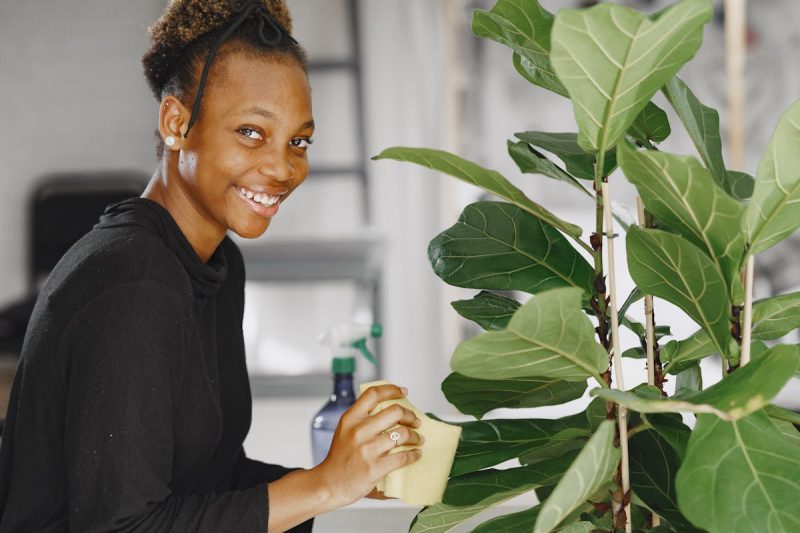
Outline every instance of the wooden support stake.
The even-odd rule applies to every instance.
[[[644,300],[644,304],[646,328],[646,343],[647,365],[648,384],[655,387],[655,360],[654,351],[655,341],[653,311],[653,299],[652,295],[645,295]],[[637,206],[638,222],[642,227],[646,227],[644,207],[640,197],[636,196]],[[652,528],[661,525],[660,516],[652,511],[651,520]]]
[[[728,154],[731,167],[742,171],[745,165],[746,123],[745,103],[746,85],[745,71],[747,48],[747,33],[746,16],[747,0],[724,0],[725,17],[726,71],[728,93]],[[741,340],[741,366],[750,361],[750,308],[748,308],[748,293],[752,303],[752,257],[750,257],[744,273],[745,306]],[[723,356],[722,361],[723,378],[727,375],[726,362]],[[750,277],[749,290],[747,281],[748,272]]]
[[[753,285],[754,271],[754,256],[751,255],[748,259],[745,267],[744,286],[745,301],[744,301],[741,348],[741,356],[740,365],[743,366],[750,362],[751,335],[752,321]]]
[[[653,298],[651,294],[644,297],[644,302],[646,325],[646,346],[647,362],[648,384],[654,387],[655,383],[655,363],[654,348],[655,342],[653,312]],[[644,207],[642,203],[641,198],[637,196],[637,211],[639,224],[645,228],[645,218]]]
[[[745,75],[746,53],[746,0],[724,0],[725,12],[726,68],[728,91],[728,153],[731,167],[740,170],[744,168],[745,162],[745,132],[745,96],[746,88]]]

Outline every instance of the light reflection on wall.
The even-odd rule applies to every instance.
[[[263,374],[284,376],[314,373],[328,373],[330,369],[330,351],[318,343],[317,335],[338,322],[353,320],[361,299],[358,285],[349,281],[333,281],[306,283],[270,282],[248,281],[245,290],[245,306],[243,329],[248,368],[252,376]]]

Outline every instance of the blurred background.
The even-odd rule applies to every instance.
[[[244,330],[254,398],[253,428],[245,446],[252,457],[294,466],[312,466],[308,427],[330,392],[330,352],[317,342],[318,334],[339,321],[382,322],[385,334],[373,346],[379,365],[359,361],[359,380],[385,379],[409,387],[411,400],[424,410],[457,420],[459,416],[439,392],[455,344],[477,331],[450,308],[449,302],[478,292],[446,287],[433,273],[425,254],[429,240],[454,223],[464,205],[482,197],[478,190],[409,164],[369,160],[386,147],[400,145],[442,148],[499,171],[556,214],[590,228],[595,212],[586,198],[543,176],[521,175],[506,151],[506,140],[519,131],[577,131],[569,102],[522,79],[513,68],[510,49],[471,35],[472,11],[492,8],[491,0],[288,0],[295,22],[295,36],[308,52],[317,133],[310,153],[311,175],[259,240],[237,239],[246,257],[248,276]],[[140,58],[147,45],[146,31],[164,9],[167,0],[0,0],[0,343],[3,413],[17,354],[37,288],[65,249],[92,225],[107,204],[140,191],[155,168],[154,134],[158,109],[141,73]],[[748,4],[746,171],[753,173],[778,117],[800,94],[800,74],[795,61],[800,49],[800,3],[792,0],[764,0]],[[726,131],[725,55],[721,1],[698,56],[680,73],[703,102],[720,110],[723,139]],[[757,260],[756,299],[800,287],[800,239],[789,239]],[[664,302],[655,303],[658,323],[671,323],[678,339],[696,330],[688,318]],[[671,115],[672,135],[660,148],[681,154],[695,153],[678,119]],[[635,213],[634,191],[620,174],[614,182],[616,199]],[[625,361],[628,387],[646,379],[641,361]],[[541,0],[549,11],[592,4],[577,0]],[[619,2],[648,12],[672,2],[628,0]],[[719,362],[705,362],[706,385],[719,379]],[[800,408],[798,395],[788,391],[780,397],[783,406]],[[632,287],[621,260],[620,299]],[[562,410],[539,410],[535,416],[562,416]],[[496,416],[531,416],[517,411]],[[623,338],[623,348],[636,341]]]

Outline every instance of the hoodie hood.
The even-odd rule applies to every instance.
[[[227,275],[227,260],[221,243],[206,264],[201,260],[169,212],[155,201],[140,197],[134,197],[108,206],[96,225],[95,229],[104,229],[125,226],[138,226],[157,235],[176,256],[184,267],[191,282],[195,294],[209,296],[215,294]]]

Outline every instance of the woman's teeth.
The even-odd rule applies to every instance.
[[[266,194],[256,193],[240,187],[237,190],[241,196],[245,198],[261,204],[265,206],[270,206],[276,204],[280,200],[280,196],[271,196]]]

